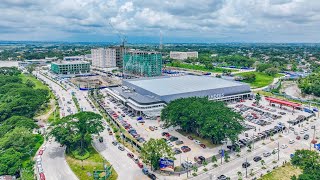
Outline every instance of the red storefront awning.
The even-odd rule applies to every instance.
[[[264,98],[268,101],[272,102],[270,103],[275,103],[283,105],[292,107],[296,108],[300,108],[301,106],[301,104],[287,101],[279,99],[268,97]]]

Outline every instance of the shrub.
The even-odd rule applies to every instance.
[[[196,176],[197,176],[197,173],[194,173],[191,175]]]

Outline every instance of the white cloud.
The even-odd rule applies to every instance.
[[[196,38],[208,40],[223,37],[227,41],[243,41],[247,40],[258,41],[268,41],[269,39],[283,41],[320,41],[320,34],[317,32],[320,27],[320,1],[316,0],[194,0],[132,0],[128,1],[124,0],[49,0],[45,1],[41,0],[2,0],[0,4],[0,40],[26,40],[30,37],[33,38],[29,40],[64,40],[63,38],[74,40],[83,41],[78,37],[82,37],[86,40],[93,36],[97,37],[116,36],[115,32],[111,30],[108,22],[111,22],[116,29],[132,37],[138,36],[157,37],[160,30],[163,31],[165,37],[175,37]]]

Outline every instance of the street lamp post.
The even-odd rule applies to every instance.
[[[279,141],[278,144],[278,162],[279,160],[279,154],[280,150],[279,145]]]
[[[247,177],[247,157],[246,159],[246,179]]]

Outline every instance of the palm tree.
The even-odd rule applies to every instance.
[[[258,92],[255,97],[256,101],[256,104],[260,104],[259,103],[261,99],[261,96]]]

